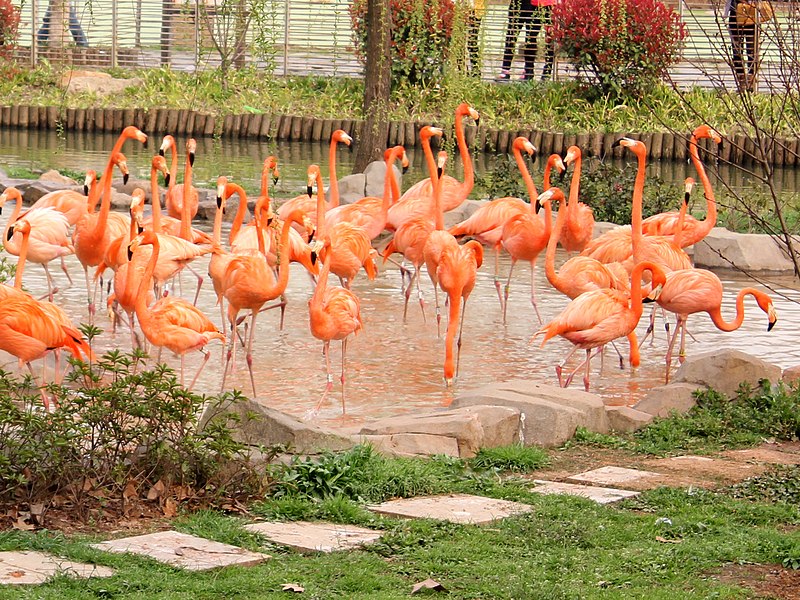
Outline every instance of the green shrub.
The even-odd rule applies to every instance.
[[[10,262],[4,252],[3,244],[0,244],[0,284],[13,280],[15,275],[15,264]]]
[[[549,458],[547,452],[539,447],[514,444],[514,445],[492,448],[482,448],[474,458],[470,459],[469,463],[471,467],[477,470],[494,470],[502,472],[527,472],[539,469],[549,464]]]

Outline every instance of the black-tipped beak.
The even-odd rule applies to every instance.
[[[133,250],[132,250],[130,245],[128,245],[127,250],[127,256],[129,263],[132,259],[133,255]]]
[[[312,197],[313,193],[312,186],[307,186],[307,193],[308,197]]]
[[[441,178],[443,174],[443,170],[441,167],[437,167],[437,178]]]
[[[611,147],[612,149],[617,147],[621,145],[622,139],[623,138],[618,138],[620,139],[615,140],[612,145]]]
[[[166,185],[168,186],[170,182],[170,174],[168,173],[164,176],[165,184]]]
[[[312,250],[310,254],[310,256],[311,264],[314,265],[316,264],[317,257],[317,253],[316,252]]]
[[[480,123],[480,117],[479,117],[475,119],[474,118],[474,122],[477,127]]]
[[[275,217],[271,216],[269,217],[268,217],[266,222],[268,227],[269,226],[272,224],[274,218]]]
[[[127,184],[129,179],[129,175],[130,174],[126,173],[124,174],[123,175],[123,184]]]
[[[777,321],[770,321],[768,324],[767,331],[769,332],[772,330],[775,325]]]
[[[273,176],[272,179],[273,185],[277,185],[278,181],[279,181],[279,177],[277,176]]]
[[[539,210],[540,212],[541,205],[537,197],[534,202],[534,214],[538,214]]]
[[[84,185],[83,188],[83,192],[85,196],[88,196],[89,192],[89,187],[88,185]],[[0,208],[0,212],[1,214],[1,210]]]
[[[158,154],[163,157],[165,156],[165,152],[163,148],[159,148]]]
[[[143,227],[139,224],[137,224],[137,234],[140,234],[144,232],[144,227]]]
[[[222,207],[222,198],[219,196],[217,196],[216,199],[216,205],[218,209],[221,209]]]
[[[559,173],[558,174],[558,181],[560,182],[564,182],[566,178],[567,171],[566,167],[564,170]]]
[[[402,174],[406,174],[409,168],[409,166],[403,166],[402,169]]]
[[[2,206],[0,206],[0,215],[2,215]]]
[[[310,243],[313,241],[316,231],[316,229],[314,228],[309,232],[308,243]]]
[[[655,299],[647,297],[645,297],[642,301],[643,304],[648,304],[656,301],[655,300]]]
[[[11,241],[12,238],[14,233],[14,227],[12,226],[10,227],[9,228],[7,234],[7,241]]]
[[[143,148],[147,149],[148,148],[149,140],[150,139],[148,135],[143,143]]]
[[[194,152],[190,152],[188,157],[189,159],[189,165],[192,166],[193,166],[194,161],[195,157],[195,153]]]
[[[684,196],[684,204],[688,206],[690,198],[690,193],[687,191]]]

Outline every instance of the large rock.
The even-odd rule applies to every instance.
[[[42,181],[55,184],[60,185],[64,188],[72,187],[80,185],[78,182],[62,174],[55,170],[51,169],[39,176],[39,181]]]
[[[120,79],[109,77],[99,77],[94,75],[92,76],[85,76],[71,77],[66,84],[67,92],[71,94],[84,93],[93,93],[99,96],[107,96],[113,94],[118,94],[131,87],[140,87],[144,81],[140,78]]]
[[[234,429],[235,438],[244,443],[252,445],[285,445],[293,452],[299,454],[317,454],[325,450],[340,451],[348,449],[355,445],[355,441],[326,429],[305,423],[274,409],[266,407],[251,400],[247,399],[225,407],[222,411],[218,408],[208,408],[201,420],[201,424],[223,411],[240,416],[240,421]]]
[[[362,173],[358,173],[345,176],[338,180],[339,197],[340,204],[350,204],[366,196],[365,190],[366,186],[366,176]]]
[[[779,366],[771,364],[759,358],[737,350],[729,349],[721,349],[695,355],[688,357],[675,374],[674,381],[700,384],[730,396],[734,396],[741,382],[747,382],[755,387],[761,379],[767,379],[772,382],[780,380],[782,372]]]
[[[363,427],[359,434],[367,436],[394,436],[400,434],[419,434],[452,438],[457,441],[458,455],[467,458],[474,456],[480,448],[510,445],[519,440],[520,413],[515,409],[497,406],[472,406],[470,407],[424,414],[407,415],[382,419]],[[441,452],[433,449],[425,454],[432,454]]]
[[[454,457],[460,457],[458,440],[454,437],[438,435],[411,433],[396,433],[398,434],[375,435],[362,435],[357,437],[358,443],[369,443],[380,453],[391,456],[408,457],[414,457],[438,455],[444,455]]]
[[[471,216],[482,206],[487,203],[486,201],[470,200],[468,199],[463,202],[457,207],[449,211],[444,214],[444,222],[445,228],[450,228]]]
[[[800,380],[800,365],[795,365],[784,370],[782,374],[782,378],[783,382],[790,385],[796,383]]]
[[[656,387],[650,390],[646,396],[636,404],[633,408],[639,411],[658,417],[667,417],[670,413],[675,412],[682,414],[686,413],[697,404],[693,392],[703,388],[694,383],[673,383],[668,385]]]
[[[383,197],[386,173],[386,165],[384,161],[372,161],[366,168],[364,172],[365,178],[365,196]],[[402,189],[402,174],[396,165],[393,165],[394,173],[400,189]]]
[[[636,431],[646,426],[654,419],[654,415],[626,406],[607,406],[606,412],[610,427],[613,431],[622,432],[629,432]]]
[[[25,183],[21,183],[16,186],[23,195],[25,204],[32,204],[48,193],[65,189],[65,185],[48,181],[35,180]],[[69,189],[82,190],[82,187],[75,186]]]
[[[776,237],[762,234],[741,234],[730,231],[724,228],[714,228],[706,238],[695,244],[694,261],[696,267],[715,268],[734,268],[749,271],[771,271],[780,272],[793,270],[793,266]]]
[[[115,189],[112,188],[111,193],[111,208],[116,211],[130,211],[130,207],[132,199],[132,196],[128,194],[119,192]]]
[[[578,426],[600,433],[607,433],[610,429],[608,420],[602,399],[596,395],[572,389],[567,389],[525,380],[512,380],[483,386],[463,393],[454,400],[450,407],[456,408],[478,405],[489,405],[504,406],[517,409],[521,414],[521,440],[527,445],[558,446],[572,438]]]

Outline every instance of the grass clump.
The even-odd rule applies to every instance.
[[[750,478],[726,488],[725,492],[732,497],[764,502],[782,502],[800,507],[800,465],[780,465],[774,467],[767,472]]]
[[[549,465],[549,457],[546,451],[541,448],[533,446],[525,446],[521,444],[513,444],[515,445],[493,448],[482,448],[474,458],[470,459],[469,463],[472,468],[478,470],[493,470],[501,472],[510,472],[523,473],[533,471]]]

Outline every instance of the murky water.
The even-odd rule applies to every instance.
[[[460,375],[452,389],[443,387],[444,341],[437,338],[433,304],[433,292],[426,274],[422,278],[428,323],[423,323],[419,305],[413,294],[407,323],[403,323],[399,271],[384,269],[375,281],[368,282],[362,272],[353,287],[361,302],[365,330],[348,344],[348,418],[342,421],[338,381],[333,394],[314,422],[356,431],[364,421],[384,416],[445,406],[462,390],[501,379],[522,378],[556,384],[555,368],[572,346],[558,337],[541,349],[528,341],[538,325],[529,300],[529,270],[523,263],[516,268],[511,290],[508,324],[504,326],[493,282],[491,254],[487,260],[467,306]],[[326,383],[322,344],[309,333],[307,302],[313,292],[309,279],[300,267],[293,264],[287,294],[289,300],[284,331],[279,331],[277,310],[259,316],[254,354],[258,401],[301,418],[316,404]],[[793,342],[800,320],[800,295],[792,278],[774,278],[769,281],[779,316],[778,326],[767,334],[767,318],[748,298],[745,323],[739,331],[727,334],[717,331],[706,315],[691,316],[688,327],[696,339],[688,342],[689,355],[725,347],[739,348],[785,367],[800,363],[800,348]],[[234,153],[223,143],[199,148],[197,166],[199,180],[214,180],[211,163],[256,182],[258,167],[266,154],[277,150],[283,161],[284,180],[305,186],[305,165],[312,161],[324,162],[327,151],[323,146],[238,144],[239,154]],[[656,344],[644,346],[641,368],[620,370],[613,350],[607,352],[602,373],[599,359],[593,360],[592,389],[612,404],[631,404],[664,379],[665,334],[659,317]],[[40,164],[78,169],[102,166],[113,136],[100,141],[87,137],[79,147],[38,148],[39,139],[28,139],[25,149],[36,149],[36,157],[24,158],[18,133],[0,132],[0,152],[17,151],[5,164],[36,166]],[[77,285],[58,294],[56,300],[76,322],[87,321],[81,266],[72,256],[68,262]],[[541,267],[536,278],[541,314],[546,321],[558,314],[569,301],[549,287]],[[201,374],[196,389],[208,393],[218,392],[221,384],[221,344],[213,342],[211,360]],[[99,349],[129,348],[129,333],[123,329],[112,337],[108,318],[101,310],[96,323],[105,330],[98,343]],[[753,281],[723,276],[726,292],[723,313],[732,318],[736,292]],[[27,266],[24,286],[36,295],[47,291],[41,266]],[[209,280],[205,282],[198,305],[216,322],[220,319]],[[129,162],[145,177],[153,148],[129,152]],[[228,384],[251,394],[248,372],[242,360]],[[187,382],[200,364],[200,354],[187,356]],[[190,298],[194,290],[194,278],[183,275],[183,295]],[[332,363],[338,380],[340,344],[332,344]],[[66,284],[64,274],[53,268],[59,284]],[[5,354],[0,360],[9,368],[17,367]],[[178,368],[180,361],[164,352],[168,362]],[[0,224],[2,230],[11,211],[4,211]],[[509,262],[504,258],[501,263],[502,273],[507,273]],[[196,269],[204,273],[208,263],[202,260]],[[580,374],[572,385],[582,390]],[[620,343],[620,350],[627,355],[627,343]],[[350,156],[345,152],[339,154],[345,164]],[[645,327],[644,320],[638,331],[642,337]],[[583,358],[576,354],[573,367]]]

